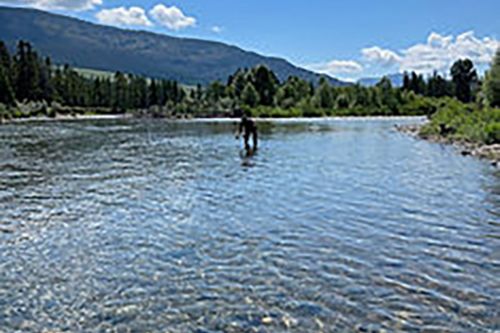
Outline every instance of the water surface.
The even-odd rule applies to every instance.
[[[260,124],[262,142],[260,151],[250,159],[240,154],[241,144],[233,138],[234,124],[222,122],[181,122],[124,120],[33,122],[0,126],[0,332],[288,332],[495,332],[500,331],[500,172],[485,162],[461,156],[450,148],[410,138],[395,131],[393,125],[417,120],[358,120],[285,121]]]

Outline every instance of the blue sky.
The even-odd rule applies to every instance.
[[[201,38],[222,41],[264,54],[283,57],[298,65],[346,79],[352,80],[362,77],[412,70],[427,73],[437,70],[445,72],[450,63],[457,58],[468,56],[475,60],[479,68],[484,69],[500,43],[500,0],[342,0],[277,1],[273,0],[172,0],[0,0],[4,3],[36,7],[79,17],[90,21],[136,29],[144,29],[177,36]]]

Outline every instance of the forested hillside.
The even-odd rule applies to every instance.
[[[134,31],[99,25],[72,18],[32,9],[0,7],[0,39],[6,42],[12,52],[19,40],[28,40],[43,54],[51,57],[54,63],[67,64],[78,67],[116,72],[120,71],[138,75],[178,81],[185,84],[205,84],[215,80],[224,80],[239,68],[250,68],[259,65],[265,65],[274,71],[282,81],[290,76],[297,76],[305,80],[318,82],[320,75],[295,66],[283,59],[264,56],[222,43],[202,40],[179,38],[142,31]],[[345,84],[333,78],[327,77],[331,84],[340,85]]]

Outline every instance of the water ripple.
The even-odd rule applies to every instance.
[[[0,332],[70,331],[75,332],[347,332],[492,332],[500,330],[500,173],[486,164],[457,154],[452,149],[402,136],[393,129],[394,124],[417,120],[339,120],[281,121],[261,125],[262,149],[251,159],[239,155],[241,147],[231,136],[236,124],[228,122],[183,122],[122,120],[25,123],[0,127]]]

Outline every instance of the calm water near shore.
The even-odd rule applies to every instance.
[[[485,162],[457,154],[452,148],[414,139],[394,131],[394,125],[420,121],[416,119],[291,120],[259,124],[262,139],[260,152],[249,159],[241,154],[242,144],[234,139],[235,125],[227,122],[109,119],[18,123],[0,126],[0,332],[299,332],[498,332],[500,328],[500,171]]]

